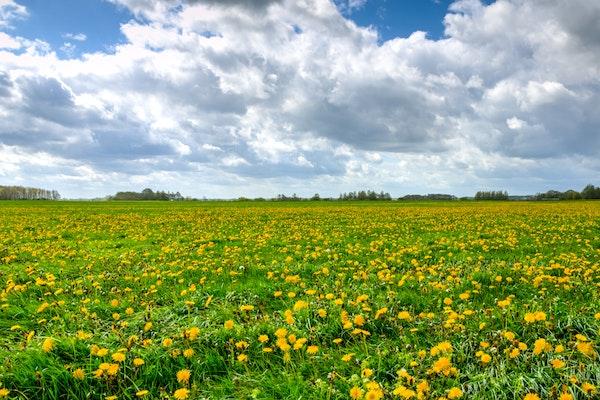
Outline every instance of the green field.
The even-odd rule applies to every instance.
[[[0,361],[0,397],[30,399],[384,399],[600,399],[600,202],[577,201],[544,203],[495,202],[365,203],[315,202],[282,203],[190,202],[0,202]]]

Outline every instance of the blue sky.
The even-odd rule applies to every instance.
[[[585,0],[547,0],[540,2],[517,0],[93,0],[0,0],[0,185],[15,184],[56,189],[66,197],[92,197],[147,187],[195,196],[220,198],[274,196],[279,193],[329,196],[360,189],[385,190],[396,196],[414,193],[450,193],[469,196],[480,190],[505,190],[514,195],[550,190],[580,189],[600,177],[600,27],[600,2]]]
[[[49,43],[56,49],[60,49],[66,41],[77,46],[73,51],[73,55],[89,52],[110,50],[115,44],[123,42],[124,38],[120,30],[121,25],[134,17],[126,7],[118,6],[113,3],[102,0],[24,0],[19,3],[26,6],[29,14],[29,18],[18,21],[14,25],[14,32],[21,36],[29,38],[42,38]],[[85,35],[86,39],[77,40],[67,36],[81,34]]]
[[[135,17],[127,7],[105,0],[24,0],[19,3],[27,7],[29,18],[17,21],[14,25],[14,33],[27,38],[41,38],[51,44],[61,57],[75,57],[87,52],[111,51],[117,43],[124,43],[125,39],[119,27]],[[346,16],[362,26],[371,26],[377,29],[382,41],[400,37],[406,37],[416,31],[426,31],[429,37],[436,39],[443,37],[444,30],[443,19],[452,0],[370,0],[357,7],[343,12]],[[73,35],[84,34],[86,39],[81,38]],[[73,44],[64,48],[66,42]]]

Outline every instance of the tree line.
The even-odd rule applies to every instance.
[[[475,195],[474,199],[477,200],[507,200],[509,199],[508,192],[506,191],[478,191]]]
[[[0,200],[57,200],[61,198],[59,192],[55,190],[50,190],[38,188],[18,186],[0,186]]]
[[[146,188],[140,192],[128,191],[118,192],[114,195],[107,198],[110,200],[143,200],[166,201],[180,201],[185,199],[179,192],[174,193],[161,191],[156,191],[156,192],[149,188]]]
[[[580,192],[571,189],[564,192],[554,190],[550,190],[544,193],[537,193],[535,196],[535,200],[567,200],[590,199],[600,199],[600,186],[596,187],[590,183]]]

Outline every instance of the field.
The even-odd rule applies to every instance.
[[[0,379],[0,398],[47,399],[382,399],[600,399],[600,202],[546,203],[486,202],[422,203],[163,203],[5,202],[0,204]]]

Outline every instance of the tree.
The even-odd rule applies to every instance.
[[[584,199],[600,199],[600,187],[596,187],[592,184],[588,184],[582,191],[580,196]]]

